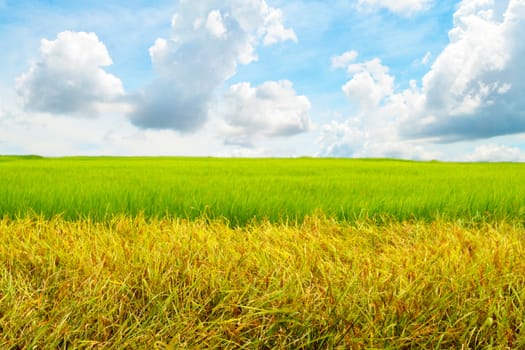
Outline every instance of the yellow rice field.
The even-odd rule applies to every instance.
[[[390,222],[378,226],[364,220],[346,224],[315,214],[294,225],[260,222],[233,228],[220,221],[148,218],[121,216],[102,222],[85,220],[67,221],[59,217],[49,219],[33,216],[0,220],[0,349],[176,349],[185,348],[274,349],[457,348],[525,348],[523,325],[525,318],[525,230],[522,225],[509,222],[470,224],[458,222]]]

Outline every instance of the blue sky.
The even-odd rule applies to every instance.
[[[144,155],[385,157],[463,161],[525,161],[525,69],[520,62],[525,46],[519,35],[525,31],[525,0],[333,0],[281,0],[61,1],[0,0],[0,154],[85,155]]]

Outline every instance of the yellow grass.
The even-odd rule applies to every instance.
[[[525,231],[522,226],[504,222],[469,225],[449,222],[413,223],[394,222],[378,226],[365,222],[341,224],[319,215],[292,226],[261,222],[234,229],[219,221],[167,219],[153,220],[121,216],[107,222],[49,220],[33,217],[0,220],[0,349],[85,349],[272,348],[294,349],[345,348],[525,348],[523,325],[525,317]]]

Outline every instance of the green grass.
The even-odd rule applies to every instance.
[[[120,214],[135,216],[142,212],[146,217],[175,217],[192,219],[203,217],[224,219],[233,224],[245,224],[254,219],[268,219],[273,222],[300,221],[306,216],[321,211],[341,221],[371,218],[381,221],[385,218],[400,220],[419,219],[430,221],[439,218],[478,221],[507,219],[522,220],[525,215],[525,165],[508,163],[489,164],[478,163],[470,164],[381,160],[300,159],[134,158],[85,158],[81,157],[48,159],[32,156],[28,157],[0,157],[0,215],[21,216],[32,212],[49,218],[60,213],[66,219],[90,218],[97,220],[104,220]]]
[[[519,349],[525,347],[525,229],[508,223],[487,223],[472,227],[438,221],[430,224],[393,222],[379,226],[367,222],[341,223],[322,217],[306,218],[302,224],[293,226],[263,222],[234,228],[217,221],[169,219],[149,220],[122,216],[106,222],[50,220],[34,217],[0,221],[0,349],[365,349],[378,348],[401,349]]]

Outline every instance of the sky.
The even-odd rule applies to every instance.
[[[316,157],[389,158],[454,161],[525,161],[525,65],[521,62],[525,52],[525,0],[160,0],[156,1],[136,0],[0,0],[0,154],[37,154],[47,156],[90,155],[154,155],[236,157]]]

